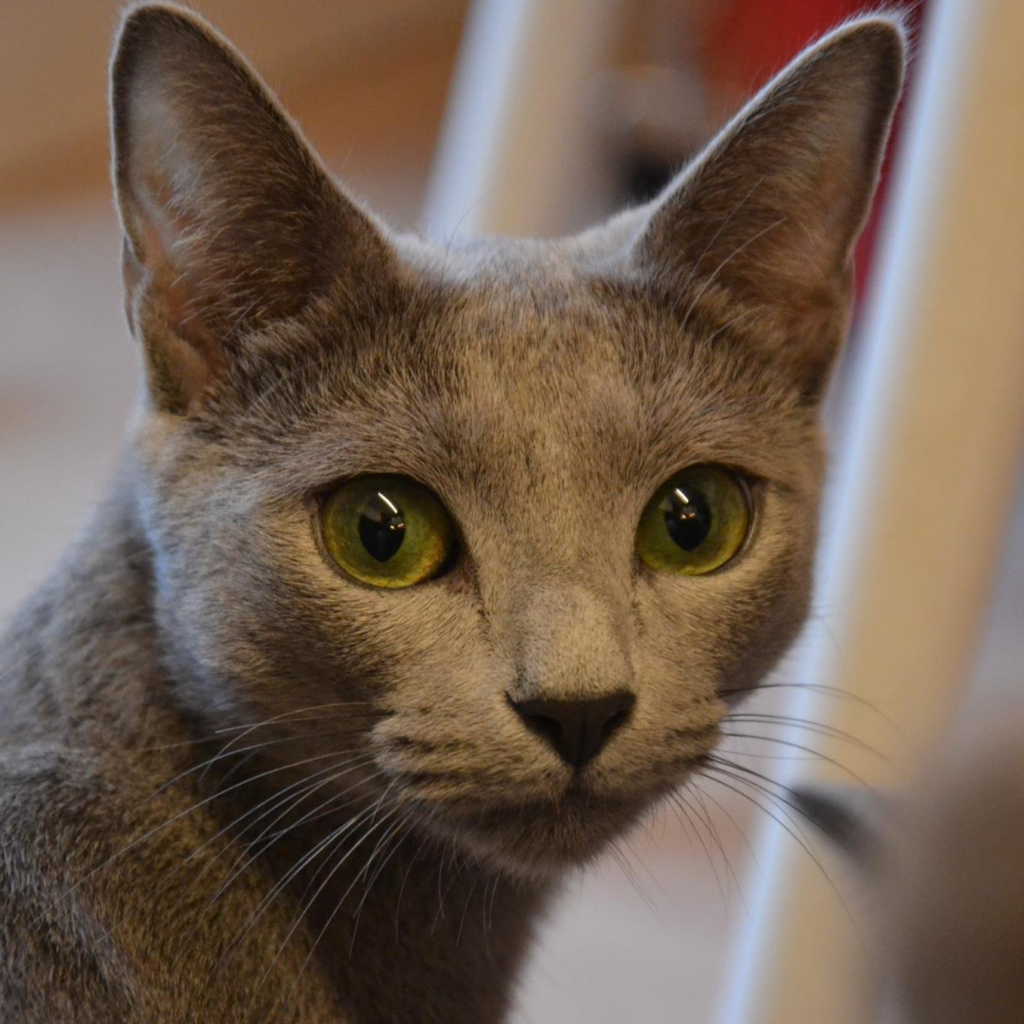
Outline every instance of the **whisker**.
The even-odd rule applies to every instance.
[[[215,792],[176,814],[123,847],[69,886],[63,892],[58,898],[65,899],[99,872],[119,858],[176,822],[229,792],[274,774],[327,758],[341,756],[334,751],[272,768],[234,784],[226,789]]]
[[[723,736],[772,743],[792,749],[799,750],[835,767],[869,791],[874,791],[872,787],[859,775],[837,759],[805,745],[781,738],[747,733],[723,732]]]
[[[776,801],[782,799],[767,790],[758,786],[750,780],[713,766],[705,771],[719,773],[732,780],[732,784],[714,775],[704,773],[703,777],[733,791],[747,800],[766,814],[789,834],[814,864],[835,896],[862,947],[864,943],[859,925],[843,895],[806,837],[802,838],[783,821],[750,795],[738,787],[742,785],[750,786],[756,792]],[[795,805],[783,800],[789,806],[806,819],[805,814]]]
[[[682,791],[678,790],[674,793],[674,801],[680,806],[686,809],[687,817],[693,824],[694,832],[698,839],[713,870],[723,903],[723,908],[728,912],[729,900],[727,879],[723,879],[718,871],[710,848],[703,839],[697,825],[702,824],[710,839],[717,840],[717,836],[713,834],[709,821],[700,814],[686,798]],[[727,865],[727,869],[731,872],[731,867],[719,840],[716,845]]]
[[[351,768],[341,772],[336,769],[357,760],[369,760],[370,754],[361,757],[322,769],[279,790],[238,816],[188,854],[164,878],[165,885],[162,891],[166,892],[179,873],[199,858],[202,852],[248,817],[270,802],[270,807],[237,834],[239,839],[283,803],[289,804],[275,822],[309,795],[309,791],[347,774],[355,769]],[[179,894],[171,913],[181,907],[190,892],[202,879],[224,853],[234,847],[229,844],[209,858],[201,869],[193,875]],[[252,857],[241,870],[230,876],[221,886],[199,914],[196,923],[200,922],[237,876],[258,858]],[[122,923],[131,911],[129,906],[123,915],[108,929],[111,933]],[[245,855],[240,852],[229,869],[229,874]],[[317,782],[318,777],[334,772],[325,780]],[[243,850],[254,845],[257,840],[247,845],[243,844]],[[298,788],[300,793],[289,792]],[[277,835],[285,834],[286,829]]]
[[[288,720],[295,720],[295,716],[302,715],[315,711],[338,708],[346,708],[360,706],[374,707],[374,702],[368,701],[343,701],[339,702],[333,702],[293,709],[256,723],[245,724],[222,727],[214,730],[215,735],[219,735],[235,731],[247,731]],[[308,719],[320,721],[319,716]]]
[[[760,873],[761,868],[753,845],[746,831],[741,827],[727,807],[712,794],[697,786],[697,776],[692,779],[692,785],[702,793],[707,799],[711,800],[720,811],[730,822],[735,830],[741,837],[753,863]]]
[[[788,821],[776,815],[771,808],[766,807],[749,793],[738,787],[747,786],[757,794],[773,800],[778,800],[775,794],[758,786],[752,781],[742,776],[717,767],[708,767],[702,777],[730,790],[747,801],[767,815],[788,834],[803,850],[835,890],[834,885],[820,858],[814,850],[806,836],[783,809],[779,809]],[[836,889],[836,895],[842,898]],[[800,811],[793,805],[795,810]]]
[[[284,712],[258,723],[253,724],[244,729],[226,743],[221,753],[218,757],[226,755],[235,743],[239,742],[256,730],[291,719],[298,715],[303,715],[313,711],[319,711],[330,708],[345,707],[352,706],[353,702],[333,702],[325,704],[305,707]],[[367,702],[354,702],[362,707]],[[225,731],[232,731],[234,727],[226,727]],[[222,730],[214,730],[219,735]]]
[[[185,862],[195,859],[204,848],[265,804],[272,802],[271,806],[246,826],[237,836],[241,849],[227,870],[227,877],[201,912],[197,920],[199,922],[227,890],[232,883],[282,838],[296,828],[315,819],[329,804],[335,804],[348,796],[352,786],[322,802],[297,820],[272,835],[262,847],[246,859],[247,855],[264,839],[269,831],[283,818],[297,809],[299,805],[319,790],[358,769],[372,763],[373,754],[363,754],[337,765],[333,765],[289,786],[268,798],[231,822],[189,855]],[[244,834],[283,805],[284,809],[251,841],[240,843]],[[220,855],[219,853],[208,861],[197,877],[202,877]],[[297,788],[299,792],[288,792]]]
[[[404,835],[400,830],[406,826],[404,818],[400,816],[392,828],[378,844],[368,861],[364,872],[368,870],[382,844],[389,841],[397,832],[398,838],[387,853],[379,858],[380,861],[372,876],[368,878],[361,898],[355,912],[349,948],[349,956],[351,957],[354,947],[362,910],[377,880],[390,860],[401,846]]]
[[[719,696],[733,696],[741,694],[782,689],[799,689],[850,702],[866,709],[886,723],[898,737],[909,743],[909,738],[898,722],[882,710],[876,703],[853,691],[844,687],[807,681],[774,681],[776,682],[758,683],[743,687],[732,687],[718,690]]]
[[[629,860],[628,856],[622,848],[618,840],[610,845],[610,852],[634,890],[652,913],[660,920],[664,919],[659,909],[637,875]]]
[[[374,832],[396,816],[401,814],[401,806],[395,806],[381,818],[375,821],[337,862],[308,902],[288,932],[254,993],[254,997],[259,992],[296,929],[326,886],[346,862],[355,852]],[[342,895],[318,934],[300,968],[292,985],[292,989],[297,985],[317,947],[358,880],[358,874]]]
[[[725,773],[731,773],[730,777],[743,780],[746,785],[766,796],[785,817],[796,831],[809,846],[813,846],[812,841],[793,814],[797,815],[802,820],[808,820],[800,805],[790,799],[791,794],[787,787],[752,769],[723,759],[715,758],[715,770]],[[783,790],[782,795],[776,789]]]
[[[210,972],[212,977],[227,958],[241,945],[267,909],[276,897],[302,869],[323,851],[357,826],[362,819],[370,814],[374,807],[370,807],[358,812],[351,818],[329,834],[303,855],[298,860],[275,884],[260,902],[242,930],[227,947]]]
[[[488,953],[490,951],[488,935],[494,924],[494,905],[496,901],[498,890],[503,878],[499,873],[495,873],[494,878],[494,884],[492,888],[489,909],[485,906],[484,916],[485,920],[485,928],[484,930],[485,940],[488,944]]]
[[[827,738],[840,740],[867,752],[888,763],[887,759],[879,750],[853,734],[828,724],[792,715],[750,712],[727,715],[725,722],[768,724],[797,728]]]
[[[162,784],[153,792],[139,803],[140,807],[165,792],[174,785],[200,769],[206,769],[228,756],[235,756],[252,751],[253,752],[285,743],[298,742],[308,739],[352,734],[346,730],[327,733],[290,737],[280,737],[238,748],[230,753],[223,749],[214,757],[193,766],[180,773]],[[199,780],[205,779],[205,770]]]
[[[395,920],[395,935],[396,941],[400,939],[400,922],[399,918],[402,900],[409,876],[426,848],[431,841],[430,833],[425,828],[420,842],[415,853],[407,865],[403,874],[396,903]],[[437,807],[431,809],[430,821],[437,815]]]
[[[703,800],[703,793],[696,787],[692,787],[693,795],[703,813],[702,819],[710,835],[717,847],[725,863],[728,874],[735,886],[741,903],[745,911],[749,911],[743,892],[742,886],[726,850],[716,829],[712,818]]]
[[[454,843],[446,841],[442,855],[438,874],[439,896],[439,911],[432,924],[431,934],[435,930],[440,920],[445,920],[446,918],[443,912],[444,898],[448,896],[455,884],[461,871],[458,853]],[[442,870],[445,863],[449,863],[450,878],[442,893],[440,888],[441,884]]]
[[[248,723],[227,727],[219,728],[210,734],[186,740],[163,744],[157,744],[130,748],[134,751],[141,753],[161,752],[222,742],[222,737],[225,733],[259,728],[269,723]],[[304,718],[293,718],[288,721],[289,725],[299,722],[311,722],[324,723],[324,716],[311,716]],[[379,716],[381,712],[353,712],[356,717],[363,716],[370,718]],[[293,734],[293,738],[298,739],[305,738],[306,734]]]
[[[669,799],[677,808],[677,817],[681,810],[682,816],[679,820],[684,826],[688,824],[693,830],[693,834],[697,839],[711,868],[722,902],[723,908],[727,909],[728,903],[724,886],[716,864],[713,859],[709,849],[691,816],[692,811],[684,800],[679,799],[680,795],[678,791],[669,795]]]
[[[457,948],[461,945],[461,938],[472,899],[481,877],[485,877],[489,883],[489,876],[484,876],[478,875],[474,880],[468,892],[466,901],[457,931],[455,944]],[[484,897],[486,897],[486,881]]]

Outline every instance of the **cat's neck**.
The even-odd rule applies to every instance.
[[[286,834],[263,851],[262,860],[272,884],[286,887],[270,906],[280,921],[301,921],[298,946],[312,945],[308,971],[317,971],[330,982],[355,1024],[366,1021],[494,1024],[506,1020],[512,992],[539,916],[553,891],[552,883],[513,881],[388,814],[387,804],[370,799],[338,809],[336,813],[302,823],[303,807],[271,829]],[[253,842],[251,809],[274,797],[273,788],[244,785],[231,800],[218,800],[209,807],[218,833],[234,820],[240,846]],[[203,852],[213,863],[209,888],[215,891],[222,866],[214,849]],[[255,760],[245,767],[252,778],[274,768]],[[208,797],[202,790],[189,796],[194,801]],[[201,858],[195,869],[201,873],[206,867]]]
[[[513,880],[403,821],[385,801],[367,797],[302,823],[313,812],[301,806],[273,828],[286,834],[263,857],[275,884],[285,879],[288,893],[277,909],[290,922],[300,915],[306,942],[313,942],[316,968],[332,983],[356,1024],[366,1021],[494,1024],[506,1020],[511,997],[535,927],[555,888],[553,881]],[[211,807],[218,830],[275,795],[273,787],[259,784],[240,788],[237,798]],[[255,777],[281,763],[251,761],[245,772]],[[239,838],[251,843],[253,829]]]
[[[201,806],[216,831],[240,816],[267,794],[240,788],[228,799],[212,798],[222,781],[220,772],[192,772],[204,730],[173,701],[177,680],[169,677],[153,609],[153,558],[138,523],[130,490],[121,489],[106,504],[52,580],[14,622],[0,653],[4,704],[11,712],[1,727],[20,742],[94,750],[97,763],[124,786],[127,803],[148,798],[178,774],[185,780],[159,797],[160,814],[170,819],[186,807]],[[390,833],[390,823],[369,815],[364,819],[367,834],[351,857],[337,868],[317,857],[283,884],[282,897],[270,904],[270,913],[292,915],[308,906],[301,928],[317,942],[308,970],[320,970],[355,1014],[352,1020],[439,1021],[490,1024],[502,1019],[536,918],[551,887],[514,883],[416,833]],[[327,821],[296,827],[261,860],[261,877],[274,886],[326,836]],[[181,942],[192,941],[189,922],[181,918],[166,925],[181,930]]]
[[[422,837],[411,834],[390,854],[371,837],[362,856],[354,856],[332,881],[330,894],[319,894],[308,922],[317,941],[320,969],[334,979],[345,1003],[353,1008],[356,1021],[443,1021],[452,1024],[495,1024],[506,1019],[509,1002],[538,914],[546,900],[547,888],[518,885],[474,863],[435,848],[423,849]]]

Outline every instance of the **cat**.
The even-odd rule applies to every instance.
[[[139,5],[124,15],[111,69],[113,174],[122,227],[127,321],[144,357],[144,393],[116,484],[84,533],[5,635],[0,662],[0,1004],[5,1021],[497,1022],[505,1019],[532,932],[567,870],[590,860],[696,770],[715,778],[714,747],[731,704],[756,687],[799,631],[808,606],[824,460],[818,408],[850,320],[853,246],[869,208],[903,75],[904,30],[891,16],[864,16],[823,37],[767,86],[656,199],[573,238],[549,241],[486,238],[440,245],[393,232],[339,188],[246,61],[196,14],[171,5]]]

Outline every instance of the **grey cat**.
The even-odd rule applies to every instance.
[[[552,241],[485,239],[442,246],[393,233],[339,189],[244,60],[199,18],[174,6],[139,6],[124,18],[112,67],[113,148],[129,324],[144,353],[145,393],[116,488],[44,589],[23,609],[3,642],[0,780],[0,1006],[9,1021],[497,1022],[504,1018],[533,927],[566,870],[589,860],[695,770],[715,777],[714,744],[731,703],[756,686],[798,632],[808,604],[823,464],[818,407],[850,318],[852,248],[867,213],[903,74],[904,32],[886,15],[854,20],[818,42],[765,89],[657,199],[575,238]]]

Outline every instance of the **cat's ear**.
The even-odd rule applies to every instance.
[[[280,106],[237,52],[194,14],[172,6],[150,5],[133,8],[124,19],[112,62],[111,95],[115,187],[124,233],[124,260],[129,321],[145,346],[151,398],[160,408],[183,412],[198,402],[212,379],[237,355],[247,335],[299,314],[328,288],[352,296],[383,276],[393,256],[384,236],[367,215],[339,191]]]
[[[776,349],[802,392],[813,400],[820,395],[847,328],[852,294],[852,249],[867,216],[903,77],[906,39],[900,23],[890,17],[863,17],[836,30],[801,55],[741,111],[694,164],[684,170],[649,209],[637,234],[632,258],[669,291],[679,308],[708,313],[707,320],[718,326],[728,321]]]

